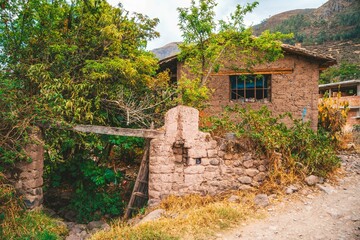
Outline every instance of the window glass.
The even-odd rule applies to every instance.
[[[230,77],[231,93],[231,97],[230,95],[231,100],[240,100],[245,102],[266,101],[270,101],[270,85],[271,75],[232,75]]]

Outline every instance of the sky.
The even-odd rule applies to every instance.
[[[158,18],[160,21],[156,29],[160,33],[160,37],[149,42],[147,47],[149,50],[161,47],[168,43],[181,41],[181,34],[177,25],[178,21],[178,16],[177,7],[189,7],[191,0],[107,0],[111,5],[116,6],[120,3],[124,6],[124,8],[130,12],[136,12],[144,14],[152,18]],[[311,8],[317,8],[329,0],[258,0],[259,4],[252,13],[250,13],[245,17],[244,21],[247,26],[255,25],[259,23],[263,20],[279,13],[289,10]],[[234,9],[237,4],[245,5],[248,2],[252,2],[254,1],[242,0],[218,0],[218,5],[216,8],[216,19],[225,19]]]

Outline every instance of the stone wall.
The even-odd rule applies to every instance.
[[[10,179],[18,192],[22,197],[26,207],[29,209],[33,209],[42,205],[43,199],[43,192],[42,188],[43,182],[43,173],[44,155],[44,151],[40,129],[33,127],[30,134],[30,138],[32,142],[25,147],[25,151],[27,155],[31,160],[30,162],[21,161],[17,163]]]
[[[156,203],[168,195],[183,195],[192,193],[201,194],[214,194],[228,190],[247,189],[253,186],[258,186],[267,177],[267,160],[263,157],[252,154],[247,147],[246,142],[242,143],[231,140],[215,140],[207,133],[202,132],[198,130],[199,114],[198,110],[189,107],[179,106],[168,111],[165,117],[165,135],[161,138],[152,140],[150,150],[149,183],[149,200],[150,204]]]

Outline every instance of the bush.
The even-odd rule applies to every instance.
[[[339,144],[341,133],[342,135],[342,129],[346,123],[348,111],[349,111],[349,103],[346,101],[340,101],[341,95],[340,92],[335,99],[335,97],[329,97],[326,93],[321,101],[318,106],[319,115],[318,116],[318,123],[319,127],[328,133],[331,139],[335,145]]]
[[[339,160],[328,136],[323,131],[315,132],[311,129],[309,122],[303,123],[302,121],[293,119],[290,114],[285,114],[274,117],[271,112],[266,107],[256,110],[240,108],[236,106],[232,108],[227,108],[222,117],[218,118],[212,118],[212,126],[207,128],[208,131],[215,133],[230,131],[235,133],[238,138],[244,138],[249,140],[255,152],[266,155],[270,162],[270,178],[278,183],[282,183],[291,177],[297,176],[302,177],[306,175],[313,174],[321,176],[325,176],[339,166]],[[286,117],[293,121],[290,128],[282,122]],[[230,119],[239,119],[237,122]]]

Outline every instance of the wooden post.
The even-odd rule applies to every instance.
[[[142,160],[136,180],[134,186],[131,197],[130,199],[124,215],[124,219],[127,219],[131,217],[134,211],[135,210],[144,205],[148,199],[148,188],[149,166],[150,144],[150,139],[146,139],[145,141],[145,145],[144,152]]]

